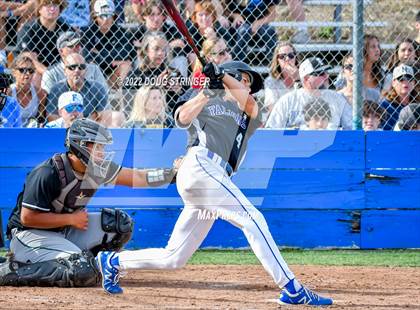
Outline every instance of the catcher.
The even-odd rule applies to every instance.
[[[65,143],[68,152],[61,154],[56,154],[33,169],[27,176],[23,191],[18,196],[16,205],[9,219],[7,227],[7,235],[10,240],[10,251],[6,261],[0,265],[0,285],[21,286],[44,286],[77,287],[96,286],[101,278],[93,257],[101,250],[110,250],[119,251],[131,237],[133,228],[133,221],[125,211],[114,209],[104,209],[100,212],[88,213],[85,208],[101,184],[116,184],[134,187],[159,186],[173,181],[176,172],[176,168],[170,169],[140,170],[124,168],[112,162],[113,152],[106,152],[104,147],[113,142],[111,133],[108,129],[90,119],[77,119],[67,131]]]

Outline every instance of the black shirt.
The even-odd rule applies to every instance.
[[[83,36],[82,41],[87,51],[87,60],[92,60],[100,66],[104,70],[109,69],[112,61],[124,61],[122,60],[132,61],[136,56],[136,52],[134,47],[132,44],[132,36],[130,32],[114,23],[107,33],[103,34],[96,23],[92,23]],[[91,51],[95,49],[98,51]]]
[[[23,190],[18,196],[16,205],[9,219],[8,226],[8,236],[12,228],[17,228],[21,230],[30,229],[23,226],[20,219],[21,209],[23,207],[36,211],[57,213],[52,203],[56,199],[59,197],[61,190],[61,183],[58,170],[54,164],[52,157],[37,166],[27,175]],[[122,167],[112,162],[107,173],[106,177],[100,180],[96,179],[99,184],[106,184],[112,182],[116,177],[121,168]],[[79,209],[85,207],[92,196],[96,192],[97,188],[93,188],[92,195],[91,197],[86,197],[82,195],[83,203],[77,203],[77,206],[68,206],[60,213],[68,213],[67,209]],[[50,230],[57,231],[62,230],[59,228]],[[87,185],[83,184],[83,189],[85,189]],[[89,182],[85,182],[83,183],[90,184]]]
[[[18,47],[21,50],[28,50],[38,54],[38,59],[44,66],[50,66],[60,60],[59,52],[56,47],[56,41],[61,33],[70,30],[69,26],[58,19],[56,27],[52,32],[42,25],[38,19],[34,21],[26,23],[17,35]]]
[[[246,21],[251,24],[255,21],[260,19],[268,15],[270,6],[277,6],[280,2],[280,0],[248,0],[247,6],[241,6],[238,2],[240,1],[234,0],[225,0],[226,5],[228,9],[231,13],[236,13],[241,14]]]

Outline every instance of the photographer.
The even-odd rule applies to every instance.
[[[11,128],[12,127],[21,127],[22,123],[21,118],[19,105],[15,99],[11,97],[7,96],[8,90],[13,81],[11,76],[5,71],[4,67],[0,65],[0,128],[5,127]]]

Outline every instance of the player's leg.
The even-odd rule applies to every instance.
[[[6,262],[0,265],[0,285],[27,286],[58,286],[62,287],[85,286],[95,286],[99,281],[99,274],[92,254],[83,251],[64,237],[63,233],[39,230],[29,230],[18,232],[16,230],[12,232],[12,238],[10,247],[11,251],[11,255]]]
[[[134,251],[124,251],[119,254],[119,258],[120,266],[124,269],[176,269],[181,268],[186,264],[188,260],[201,244],[214,223],[214,219],[206,219],[201,217],[202,210],[190,206],[186,206],[178,218],[167,245],[165,248],[153,248]]]
[[[95,256],[100,251],[120,251],[129,240],[131,239],[133,227],[133,222],[130,216],[123,210],[103,208],[100,212],[92,212],[88,213],[88,219],[89,223],[87,231],[71,228],[66,231],[66,238],[83,250],[89,250]]]
[[[103,286],[106,291],[114,294],[123,292],[118,283],[118,277],[120,269],[171,269],[183,267],[191,256],[199,247],[211,228],[214,222],[214,218],[210,217],[202,217],[203,209],[197,204],[193,200],[189,200],[189,190],[193,184],[195,178],[200,178],[199,172],[193,165],[195,160],[193,156],[187,154],[178,172],[177,179],[178,190],[185,203],[185,206],[176,223],[166,248],[156,248],[133,251],[124,251],[120,253],[110,252],[100,252],[97,257],[98,264],[103,276]]]
[[[295,304],[306,303],[314,305],[328,305],[332,303],[331,299],[322,297],[314,293],[300,284],[295,278],[292,272],[282,257],[274,240],[270,232],[264,216],[256,209],[229,178],[224,178],[220,179],[216,170],[221,167],[213,166],[214,169],[210,166],[206,171],[214,180],[219,183],[222,189],[213,193],[209,192],[213,197],[216,193],[219,198],[223,196],[223,201],[216,206],[210,204],[206,205],[209,210],[218,214],[220,218],[228,221],[242,230],[255,254],[262,264],[265,269],[279,286],[286,288],[283,291],[279,301],[288,304]],[[202,166],[205,168],[205,161]]]

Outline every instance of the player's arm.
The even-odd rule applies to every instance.
[[[115,180],[115,184],[127,186],[136,188],[139,187],[156,187],[175,182],[175,177],[177,170],[176,168],[164,169],[148,169],[142,170],[138,169],[122,168],[118,174]]]
[[[246,86],[236,79],[228,74],[225,74],[223,78],[223,83],[229,90],[233,97],[237,100],[239,108],[252,118],[256,118],[258,115],[258,106],[253,96],[249,94],[249,90]]]
[[[187,101],[176,109],[174,117],[175,117],[177,124],[181,127],[188,127],[195,118],[197,117],[209,100],[204,94],[201,90],[198,95]]]
[[[59,227],[71,226],[79,229],[86,230],[88,226],[88,219],[86,210],[79,210],[74,212],[70,214],[61,214],[49,212],[44,212],[33,210],[29,208],[23,206],[21,210],[21,217],[20,215],[21,222],[24,226],[32,228],[42,229],[61,228]]]
[[[61,184],[57,172],[51,167],[43,166],[33,170],[27,177],[22,199],[20,219],[22,224],[27,227],[41,229],[48,229],[69,226],[85,230],[88,225],[88,219],[86,211],[80,210],[74,212],[70,214],[63,214],[55,213],[52,203],[59,195],[61,191]]]

